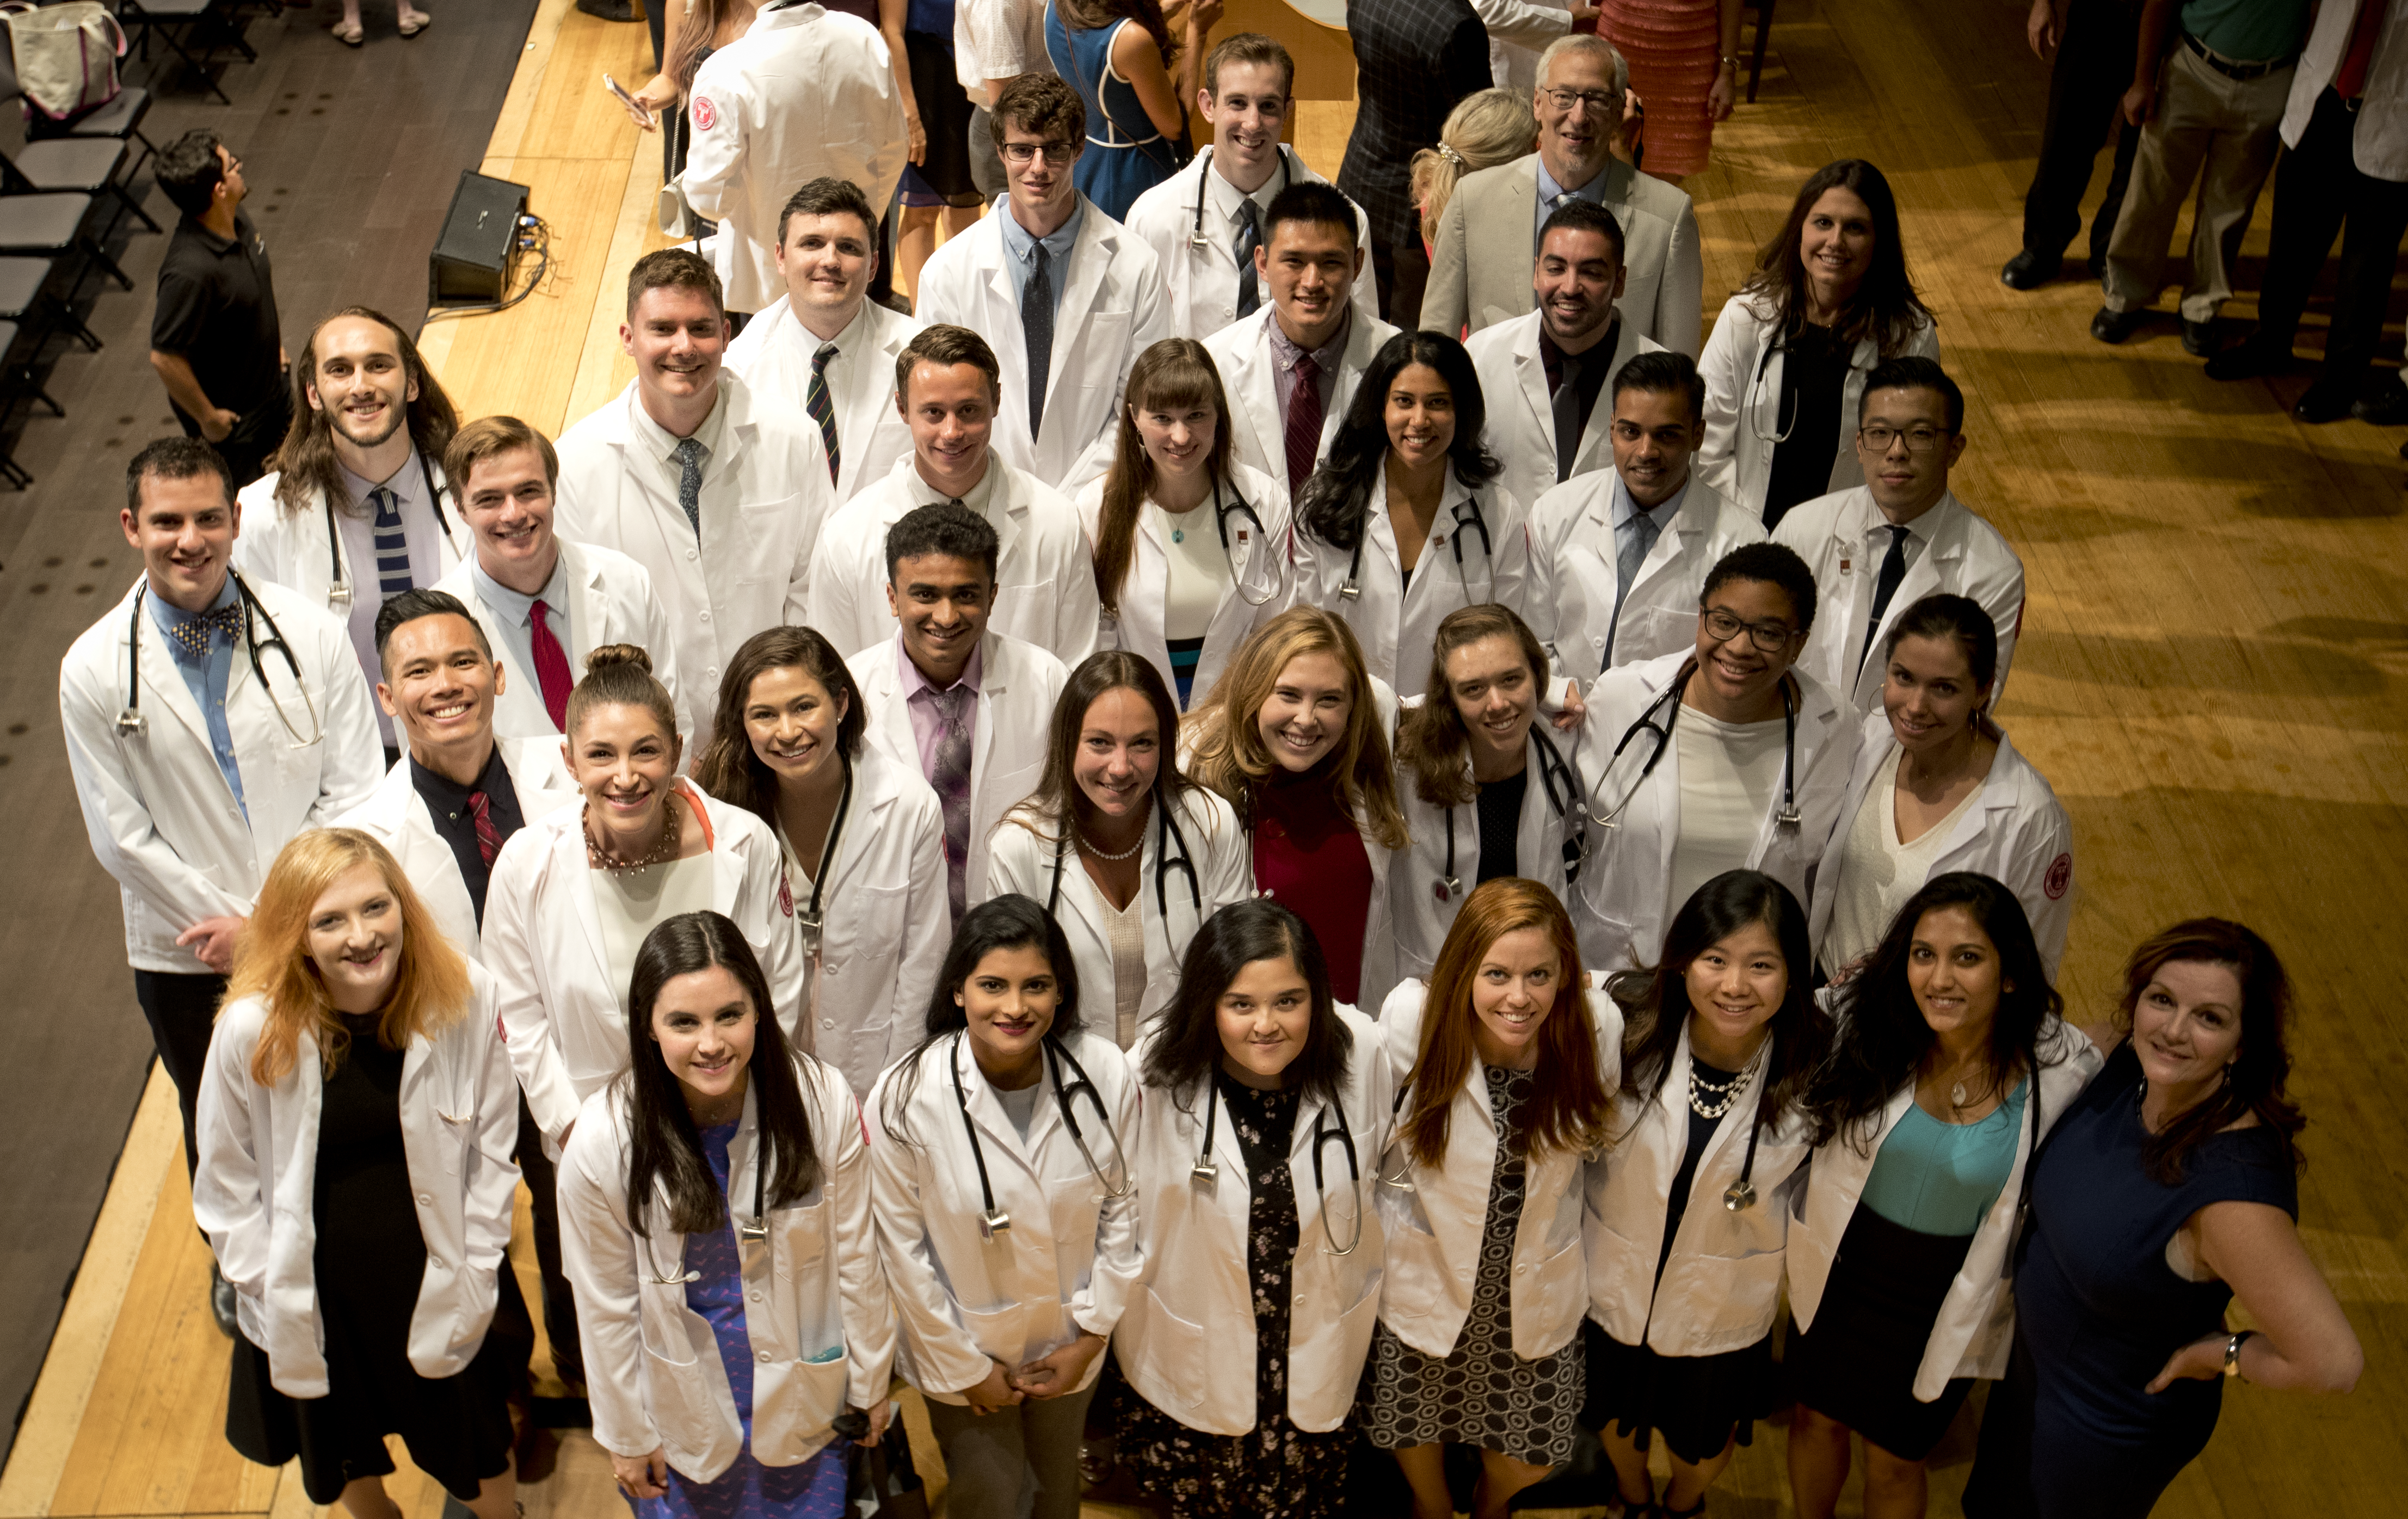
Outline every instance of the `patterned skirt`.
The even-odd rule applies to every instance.
[[[1602,13],[1598,29],[1628,61],[1630,85],[1645,106],[1643,167],[1658,175],[1686,176],[1707,167],[1713,129],[1706,100],[1719,65],[1718,0],[1598,0]]]

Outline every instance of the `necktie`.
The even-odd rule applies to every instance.
[[[184,652],[196,659],[206,659],[209,652],[211,629],[223,631],[229,644],[233,644],[238,630],[241,608],[238,601],[225,607],[176,621],[169,629],[169,637]]]
[[[2335,93],[2345,101],[2357,101],[2364,93],[2376,38],[2386,8],[2380,0],[2359,0],[2359,7],[2352,30],[2348,46],[2332,83]]]
[[[1884,616],[1902,580],[1906,568],[1904,548],[1910,531],[1905,525],[1890,524],[1891,541],[1879,568],[1874,595],[1867,624],[1864,646],[1860,652],[1857,668],[1861,671]]]
[[[374,509],[373,540],[382,597],[390,597],[414,589],[408,547],[395,495],[388,488],[379,487],[370,493],[370,503]]]
[[[698,545],[701,538],[699,521],[699,500],[702,482],[702,461],[705,451],[699,439],[690,437],[679,440],[671,458],[680,466],[679,503],[693,526]]]
[[[957,686],[933,694],[945,727],[938,745],[933,774],[929,779],[940,800],[948,867],[950,907],[955,922],[966,910],[966,865],[969,833],[972,748],[970,727],[965,712],[973,695],[967,687]]]
[[[1259,288],[1254,253],[1260,244],[1260,209],[1251,197],[1241,198],[1239,213],[1240,225],[1232,247],[1239,271],[1236,316],[1240,320],[1252,315],[1259,308]]]
[[[1029,424],[1032,440],[1040,435],[1054,326],[1054,296],[1048,252],[1041,242],[1034,245],[1034,265],[1023,294],[1021,313],[1026,354]]]
[[[831,484],[838,479],[840,453],[838,429],[831,398],[825,381],[825,368],[840,351],[834,343],[822,343],[814,356],[807,394],[807,412],[817,423],[824,445]]]
[[[482,789],[470,791],[466,799],[472,817],[480,853],[486,867],[491,867],[504,841],[490,816],[490,798]]]
[[[1661,530],[1650,513],[1642,509],[1634,511],[1630,517],[1616,526],[1617,552],[1617,578],[1615,613],[1610,625],[1604,656],[1604,668],[1612,668],[1614,643],[1623,609],[1627,606],[1631,590]]]
[[[531,609],[531,640],[535,672],[548,715],[557,731],[566,732],[566,705],[575,681],[566,657],[557,636],[549,628],[547,620],[551,610],[542,599],[536,600]]]
[[[1559,484],[1569,478],[1579,449],[1583,428],[1580,408],[1579,379],[1583,364],[1583,357],[1564,353],[1559,359],[1560,379],[1552,397],[1552,408],[1557,458],[1556,480]]]
[[[1314,358],[1309,353],[1299,359],[1294,369],[1295,384],[1289,401],[1283,438],[1290,498],[1295,499],[1313,472],[1323,423],[1323,405],[1317,385],[1321,371]]]

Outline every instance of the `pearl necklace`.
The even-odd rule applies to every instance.
[[[1711,1120],[1720,1119],[1730,1108],[1763,1057],[1771,1040],[1768,1038],[1761,1042],[1742,1071],[1720,1083],[1701,1078],[1694,1053],[1688,1078],[1687,1098],[1690,1109],[1697,1116]]]
[[[1125,861],[1139,854],[1143,847],[1144,836],[1141,828],[1137,842],[1126,850],[1116,853],[1104,851],[1092,843],[1082,830],[1074,829],[1076,839],[1082,851],[1100,860],[1116,863]]]

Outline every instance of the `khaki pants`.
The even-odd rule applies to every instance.
[[[2163,282],[2163,263],[2184,197],[2196,176],[2199,186],[2189,249],[2190,265],[2179,308],[2186,322],[2208,322],[2231,293],[2231,270],[2261,190],[2276,157],[2277,129],[2295,70],[2290,65],[2248,81],[2236,81],[2212,68],[2178,40],[2164,67],[2157,118],[2143,127],[2130,181],[2107,252],[2103,304],[2111,312],[2144,308],[2155,303]]]

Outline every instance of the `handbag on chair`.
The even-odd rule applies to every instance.
[[[58,122],[71,120],[116,99],[121,88],[116,64],[126,50],[126,39],[117,21],[99,0],[70,0],[43,7],[31,0],[8,0],[0,6],[0,18],[6,21],[17,77],[29,120],[36,110]]]

